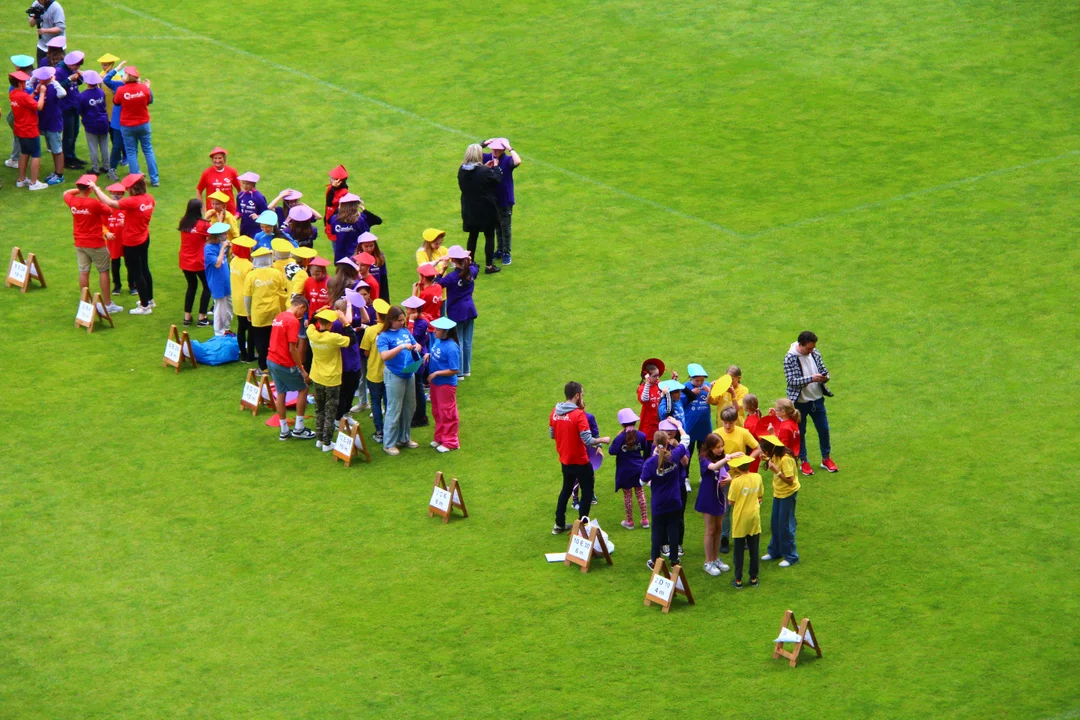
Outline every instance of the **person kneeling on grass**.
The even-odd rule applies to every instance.
[[[316,434],[304,426],[304,416],[306,409],[309,377],[304,369],[298,345],[300,322],[308,308],[307,300],[301,296],[294,296],[288,309],[278,314],[272,323],[267,361],[269,372],[275,386],[275,404],[280,426],[279,440],[284,441],[290,438],[309,440],[315,438]],[[297,392],[295,424],[291,431],[287,422],[286,392]]]
[[[460,350],[456,341],[455,322],[445,317],[439,317],[431,322],[435,337],[431,343],[430,353],[425,358],[429,363],[429,377],[432,411],[435,424],[434,438],[431,444],[438,452],[445,453],[459,448],[458,431],[459,419],[456,398],[456,390],[460,368]]]
[[[316,447],[325,452],[331,452],[334,447],[335,416],[340,395],[342,372],[341,350],[357,340],[352,326],[351,306],[346,303],[346,312],[324,309],[315,315],[315,327],[309,326],[307,332],[308,340],[312,353],[310,380],[316,404]],[[332,332],[334,321],[341,321],[340,332]]]
[[[760,516],[760,506],[763,496],[762,478],[759,474],[748,472],[746,467],[754,460],[749,454],[729,460],[728,464],[732,478],[728,490],[729,507],[732,518],[731,529],[734,540],[734,571],[735,577],[732,582],[734,589],[742,589],[744,552],[748,550],[750,555],[749,586],[754,587],[758,586],[759,552],[761,531]]]

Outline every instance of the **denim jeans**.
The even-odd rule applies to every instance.
[[[12,151],[10,157],[11,160],[17,162],[21,154],[20,146],[17,138],[13,133]],[[14,119],[13,112],[9,111],[6,116],[6,119],[9,125],[14,132]]]
[[[122,160],[126,160],[126,155],[122,133],[119,129],[110,127],[111,141],[112,145],[110,153],[109,164],[109,169],[115,171]]]
[[[122,127],[121,131],[130,172],[135,175],[140,172],[138,157],[138,147],[141,145],[148,169],[148,174],[152,185],[159,182],[158,169],[152,145],[150,122],[141,125],[128,127]]]
[[[774,558],[782,557],[792,564],[797,563],[799,559],[796,548],[795,534],[796,530],[796,492],[785,498],[773,498],[771,517],[771,538],[767,550],[767,554]]]
[[[64,109],[62,114],[63,120],[63,125],[62,148],[65,159],[73,159],[77,156],[75,148],[80,129],[79,116],[77,108]]]
[[[819,438],[819,443],[822,460],[829,458],[831,450],[830,441],[830,433],[824,397],[811,402],[795,402],[795,408],[801,413],[800,428],[801,443],[799,457],[801,461],[807,461],[806,429],[808,416],[812,419]]]
[[[383,446],[387,449],[410,442],[410,433],[411,419],[415,411],[415,395],[413,387],[414,383],[413,377],[402,378],[387,370],[384,376],[387,409],[383,425]]]
[[[459,322],[457,326],[458,336],[461,349],[461,364],[460,373],[467,374],[471,372],[471,360],[473,340],[475,318],[468,320]]]
[[[370,401],[374,425],[377,433],[382,434],[384,425],[384,409],[386,397],[385,382],[375,382],[368,379],[366,383]]]

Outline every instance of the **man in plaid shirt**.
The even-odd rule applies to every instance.
[[[800,424],[801,441],[799,457],[802,475],[813,475],[813,469],[807,460],[806,433],[807,416],[811,418],[818,434],[822,460],[821,467],[830,472],[838,472],[838,468],[831,458],[830,435],[824,397],[832,397],[833,393],[827,387],[830,376],[816,347],[817,335],[810,331],[803,331],[790,347],[783,363],[787,386],[787,395],[801,415]]]

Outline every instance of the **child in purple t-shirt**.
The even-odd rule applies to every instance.
[[[87,138],[92,174],[104,175],[108,172],[109,156],[109,117],[106,109],[107,103],[105,94],[101,87],[102,79],[98,73],[88,69],[82,76],[87,85],[87,89],[78,93],[77,106]]]
[[[617,420],[624,429],[613,440],[609,447],[608,454],[616,456],[615,483],[616,492],[622,489],[626,518],[621,524],[625,529],[634,530],[632,496],[636,496],[641,516],[641,527],[646,530],[650,527],[646,500],[644,490],[640,483],[641,471],[649,452],[646,435],[635,427],[639,418],[632,409],[625,408],[619,411]]]

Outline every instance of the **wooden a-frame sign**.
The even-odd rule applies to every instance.
[[[574,522],[571,534],[570,541],[563,564],[568,567],[572,564],[580,566],[581,572],[586,574],[589,570],[593,556],[603,556],[609,566],[613,564],[610,553],[599,527],[590,527],[579,519]],[[599,544],[599,551],[595,548]]]
[[[257,415],[260,406],[267,406],[271,412],[276,412],[273,389],[270,384],[269,376],[264,374],[256,381],[255,376],[255,368],[248,370],[241,399],[241,410],[251,410],[253,417]]]
[[[687,578],[681,565],[676,564],[669,573],[665,557],[660,557],[654,563],[653,571],[644,601],[644,606],[650,606],[654,602],[660,604],[664,613],[668,613],[676,595],[680,594],[684,595],[691,606],[695,603]]]
[[[772,656],[773,660],[782,657],[788,659],[790,667],[796,667],[798,659],[804,644],[808,644],[816,653],[818,658],[822,657],[821,648],[809,618],[804,618],[797,627],[795,621],[795,615],[792,610],[787,610],[784,614],[780,631],[782,637],[786,629],[793,631],[797,637],[792,651],[785,650],[783,642],[776,642]]]
[[[88,288],[82,288],[79,306],[75,320],[74,328],[85,327],[88,334],[93,332],[95,324],[98,320],[108,322],[110,327],[114,327],[113,321],[104,303],[100,292],[95,293],[91,296]]]
[[[180,334],[176,325],[171,325],[163,357],[163,367],[170,366],[174,367],[176,374],[180,372],[181,366],[185,361],[190,362],[192,369],[198,368],[193,352],[189,335],[187,331]]]
[[[437,515],[443,518],[444,524],[448,523],[454,507],[459,508],[464,518],[469,517],[458,480],[454,477],[448,487],[441,471],[437,471],[434,478],[433,489],[428,508],[428,518]]]
[[[366,444],[363,433],[360,429],[359,423],[351,424],[346,417],[342,417],[339,423],[338,434],[335,440],[333,453],[335,461],[342,460],[346,468],[350,467],[352,459],[362,454],[367,462],[371,463],[371,457]]]
[[[41,288],[45,288],[46,284],[39,263],[35,254],[30,252],[24,260],[20,247],[14,246],[12,251],[4,287],[19,287],[24,294],[30,288],[32,280],[36,280]]]

